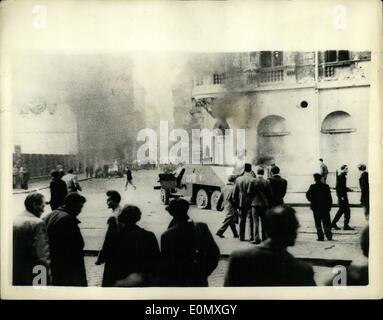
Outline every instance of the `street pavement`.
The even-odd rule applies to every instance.
[[[158,170],[141,170],[133,173],[134,183],[137,187],[135,191],[130,184],[127,191],[124,190],[125,178],[97,179],[87,179],[80,182],[83,190],[82,194],[86,197],[87,201],[79,218],[81,222],[80,226],[85,242],[85,250],[93,255],[101,248],[106,230],[106,220],[111,213],[106,204],[106,191],[111,190],[120,191],[122,198],[121,204],[130,203],[138,206],[142,212],[142,218],[138,224],[142,227],[155,233],[159,242],[161,234],[166,230],[171,218],[160,200],[159,190],[152,189],[157,184],[158,176]],[[294,247],[289,248],[289,252],[298,257],[313,262],[316,280],[318,284],[323,284],[326,279],[330,278],[332,274],[330,266],[335,264],[353,260],[359,263],[364,261],[359,244],[359,235],[366,223],[361,207],[355,207],[351,209],[351,225],[355,227],[355,231],[334,231],[334,241],[317,242],[312,211],[306,206],[299,205],[295,207],[300,225],[297,241]],[[254,247],[250,242],[241,242],[233,238],[230,230],[226,231],[225,238],[214,237],[221,251],[221,261],[209,280],[210,286],[222,286],[228,258],[231,252],[235,250]],[[218,230],[224,218],[224,213],[210,210],[200,210],[191,205],[190,218],[207,223],[213,235]],[[86,262],[89,285],[100,285],[103,266],[94,266],[95,256],[86,256]],[[23,210],[23,204],[26,194],[19,190],[14,191],[11,211],[15,214]],[[39,190],[49,201],[48,181],[40,181],[30,184],[29,190]],[[300,195],[294,194],[286,196],[286,202],[289,203],[289,197],[294,199],[293,203],[307,204]],[[331,217],[335,215],[337,208],[332,208]],[[50,211],[50,206],[46,206],[45,213]],[[80,175],[80,179],[86,178]]]

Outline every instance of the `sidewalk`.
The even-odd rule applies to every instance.
[[[43,180],[35,181],[31,182],[28,184],[28,188],[27,190],[18,188],[13,190],[12,194],[26,194],[32,192],[37,192],[41,190],[48,189],[49,189],[49,186],[51,179],[45,179]],[[82,174],[77,174],[78,180],[79,182],[88,180],[91,178],[86,178],[86,174],[84,173],[85,174],[80,173]]]
[[[306,198],[304,192],[290,192],[288,191],[284,199],[286,204],[290,205],[294,207],[309,207],[309,203]],[[37,192],[41,190],[48,189],[51,179],[45,179],[47,180],[42,180],[29,183],[29,187],[27,190],[21,189],[13,189],[13,194],[26,194],[32,192]],[[360,191],[355,191],[353,192],[349,192],[348,194],[350,205],[350,207],[360,207]],[[336,194],[335,190],[331,190],[333,201],[333,207],[338,207]],[[86,178],[86,173],[76,175],[79,181],[91,180],[91,178]]]

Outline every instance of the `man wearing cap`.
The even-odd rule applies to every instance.
[[[315,286],[314,274],[312,266],[303,262],[298,260],[287,251],[287,247],[294,246],[297,235],[299,224],[293,208],[286,205],[280,205],[267,211],[264,220],[268,239],[258,246],[248,249],[236,251],[231,254],[228,267],[225,278],[224,286],[231,287],[240,287],[247,286],[252,287],[285,286]]]
[[[238,216],[237,210],[234,206],[233,193],[234,188],[235,176],[231,175],[228,178],[228,182],[224,188],[223,188],[220,196],[217,203],[217,208],[220,209],[223,205],[223,210],[226,215],[225,219],[221,227],[217,232],[216,235],[222,238],[224,237],[224,233],[229,226],[232,231],[234,238],[238,238],[238,233],[236,227],[236,220]]]
[[[183,199],[173,199],[167,208],[170,215],[173,216],[173,224],[161,235],[161,251],[162,261],[160,270],[163,286],[182,287],[201,287],[208,286],[208,277],[216,267],[218,263],[220,254],[219,249],[212,236],[208,227],[205,223],[193,222],[188,215],[189,203]]]
[[[254,232],[253,219],[251,213],[251,199],[248,193],[249,187],[253,178],[251,173],[252,169],[251,164],[245,162],[244,174],[236,179],[234,190],[234,195],[233,195],[235,206],[239,207],[240,215],[240,222],[239,231],[240,241],[245,241],[245,230],[247,217],[249,216],[250,222],[250,241],[254,240],[253,236]]]
[[[360,187],[361,191],[361,199],[360,201],[363,208],[366,219],[367,221],[369,218],[369,182],[368,173],[366,170],[366,165],[362,164],[361,163],[358,167],[358,168],[361,173],[359,180]]]
[[[67,195],[64,200],[64,205],[53,211],[44,218],[47,228],[49,240],[49,244],[51,255],[52,281],[52,285],[63,286],[87,286],[86,274],[84,260],[84,241],[78,225],[81,222],[76,218],[80,214],[86,200],[86,198],[75,192]]]
[[[337,225],[337,223],[344,213],[344,225],[343,230],[353,230],[355,229],[349,226],[350,218],[350,210],[348,197],[347,192],[352,191],[351,189],[347,187],[347,178],[346,178],[348,171],[348,166],[343,164],[340,168],[340,172],[337,177],[336,186],[336,192],[338,199],[339,208],[331,224],[332,228],[336,230],[341,230]]]

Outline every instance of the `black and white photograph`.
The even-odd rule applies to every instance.
[[[379,280],[369,269],[377,270],[382,258],[374,234],[381,223],[379,197],[373,196],[374,186],[381,185],[379,140],[381,100],[376,95],[377,46],[372,39],[365,42],[359,33],[352,39],[348,14],[359,18],[371,8],[381,8],[381,2],[369,1],[356,10],[357,4],[318,5],[318,15],[329,8],[330,22],[335,38],[343,29],[349,41],[339,44],[323,41],[317,47],[311,38],[308,45],[296,33],[290,37],[296,46],[270,42],[266,45],[251,39],[264,36],[261,28],[238,34],[247,45],[234,41],[236,28],[223,23],[221,35],[206,13],[194,21],[207,24],[196,28],[195,47],[178,38],[189,32],[189,16],[177,32],[164,21],[169,16],[182,20],[182,15],[193,7],[192,15],[211,6],[234,8],[231,1],[220,3],[203,1],[183,6],[183,2],[118,2],[115,7],[102,1],[84,2],[74,13],[61,1],[52,3],[21,3],[20,17],[30,16],[31,39],[24,41],[11,40],[2,60],[2,107],[2,171],[2,215],[2,265],[2,291],[14,290],[10,297],[28,298],[25,292],[47,295],[64,287],[80,299],[84,288],[90,289],[87,298],[101,297],[106,288],[118,289],[113,296],[127,292],[136,300],[135,289],[148,298],[158,296],[158,288],[164,289],[173,298],[190,288],[192,297],[207,298],[210,291],[199,291],[212,288],[211,297],[261,298],[256,288],[266,288],[267,297],[277,297],[278,290],[306,289],[298,292],[302,299],[310,299],[309,293],[321,288],[334,296],[353,290],[352,297],[380,297]],[[256,16],[277,17],[278,5],[255,1]],[[147,30],[144,23],[157,14],[162,17],[160,30]],[[60,28],[72,14],[76,25],[81,27],[72,41],[73,26],[66,30]],[[203,29],[213,27],[217,40],[210,45]],[[249,19],[245,7],[254,8],[250,3],[241,2],[243,19]],[[143,31],[142,44],[137,34],[129,34],[129,28]],[[11,10],[14,3],[6,2],[1,11]],[[267,21],[257,25],[273,27]],[[89,17],[81,20],[88,7]],[[174,40],[180,47],[168,46]],[[219,43],[230,43],[226,50]],[[300,30],[299,21],[292,31]],[[226,22],[242,20],[238,16]],[[60,6],[66,14],[58,15]],[[53,39],[48,29],[55,30]],[[9,30],[18,29],[10,23]],[[361,45],[352,44],[360,39]]]

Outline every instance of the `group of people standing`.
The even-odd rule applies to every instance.
[[[172,220],[167,230],[161,235],[161,252],[155,234],[136,225],[141,217],[141,210],[133,205],[120,206],[121,196],[117,191],[109,190],[106,195],[108,208],[113,210],[107,221],[108,226],[103,245],[97,258],[96,265],[105,264],[102,286],[106,287],[117,286],[131,287],[140,286],[170,286],[179,287],[208,285],[207,279],[218,263],[220,252],[206,224],[192,221],[188,215],[189,203],[182,199],[174,199],[167,208]],[[42,217],[45,205],[44,196],[38,193],[29,194],[25,201],[25,211],[15,218],[13,230],[13,285],[32,285],[35,277],[33,272],[35,265],[44,266],[47,274],[46,285],[65,286],[87,286],[87,280],[84,259],[84,241],[80,230],[78,217],[87,200],[79,194],[74,192],[66,194],[63,205]]]
[[[52,178],[49,186],[50,190],[51,198],[49,202],[51,209],[54,210],[63,205],[65,198],[68,193],[77,192],[82,190],[77,177],[74,173],[74,169],[69,169],[66,175],[63,169],[59,169],[57,170],[53,170],[51,174]]]
[[[245,230],[247,218],[249,221],[249,241],[255,244],[259,244],[267,238],[263,220],[267,210],[277,206],[283,204],[287,189],[287,180],[281,177],[279,167],[273,165],[270,170],[270,177],[266,180],[264,169],[260,166],[254,173],[251,164],[246,163],[244,169],[244,174],[238,177],[234,176],[229,176],[227,185],[223,189],[217,203],[217,209],[224,211],[226,215],[223,223],[216,235],[223,238],[226,230],[229,226],[235,238],[245,241]],[[326,183],[329,171],[323,160],[319,158],[320,170],[313,175],[314,182],[306,192],[306,198],[310,203],[310,207],[313,212],[315,226],[317,231],[318,241],[324,241],[326,235],[327,240],[332,240],[332,229],[341,230],[336,224],[344,214],[344,230],[355,230],[350,225],[350,207],[347,193],[352,191],[347,185],[348,166],[343,164],[337,172],[336,181],[336,191],[339,209],[331,222],[330,211],[333,203],[330,186]],[[361,195],[361,202],[367,221],[369,216],[369,188],[368,175],[365,164],[357,166],[361,174],[359,180]],[[235,228],[239,217],[239,234]]]
[[[321,171],[313,175],[315,183],[310,186],[306,193],[306,197],[310,203],[310,206],[313,212],[316,230],[317,229],[318,241],[323,241],[325,235],[328,240],[332,240],[332,229],[336,230],[340,230],[337,224],[344,214],[344,219],[343,230],[355,230],[350,225],[351,214],[348,193],[354,191],[347,187],[347,175],[349,169],[347,165],[342,165],[336,173],[336,184],[335,188],[338,201],[338,210],[331,222],[330,212],[333,202],[330,188],[326,182],[328,173],[327,166],[324,164],[323,159],[319,159]],[[360,202],[363,208],[366,220],[369,220],[369,184],[368,173],[366,170],[366,165],[360,164],[358,168],[360,172],[359,184],[361,192]]]
[[[264,178],[264,169],[260,167],[253,172],[251,164],[246,163],[244,167],[244,174],[236,178],[235,176],[229,176],[228,183],[223,189],[217,204],[218,209],[223,209],[226,214],[226,217],[221,228],[215,233],[221,238],[229,225],[234,236],[241,241],[246,241],[245,236],[246,222],[249,217],[249,241],[257,245],[267,238],[266,232],[264,226],[264,219],[267,209],[275,207],[284,203],[283,199],[286,194],[287,188],[287,180],[281,177],[279,166],[273,166],[270,171],[271,176],[267,179]],[[235,226],[238,214],[239,211],[239,236]]]
[[[13,187],[14,189],[18,187],[19,187],[22,189],[28,189],[29,173],[28,169],[24,166],[20,166],[14,165],[13,168]]]

